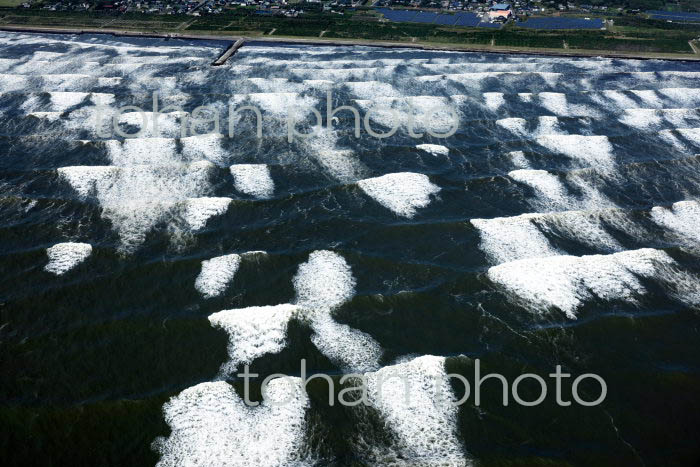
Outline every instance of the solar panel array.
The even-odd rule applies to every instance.
[[[655,10],[651,10],[646,12],[653,19],[676,21],[695,22],[700,22],[700,13],[678,12],[672,12]]]
[[[451,26],[455,24],[457,17],[456,15],[448,14],[438,14],[434,22],[434,24],[443,25],[447,25]]]
[[[500,29],[502,25],[501,23],[500,23],[480,22],[477,26],[477,27],[484,28],[491,28]]]
[[[543,17],[542,17],[531,18],[524,22],[518,23],[519,27],[534,29],[547,29],[551,30],[564,29],[599,29],[603,27],[603,23],[602,19],[596,18],[590,20],[578,18]]]
[[[473,13],[462,12],[464,13],[458,13],[454,16],[458,16],[457,22],[454,24],[457,26],[463,26],[474,27],[478,25],[480,21],[479,17]]]
[[[461,12],[453,14],[441,14],[430,12],[420,12],[404,10],[395,10],[387,8],[380,8],[376,10],[383,14],[386,19],[396,22],[409,22],[431,24],[453,26],[461,26],[474,27],[480,24],[480,18],[473,13],[465,12]]]

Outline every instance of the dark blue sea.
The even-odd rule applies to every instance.
[[[470,53],[411,49],[247,43],[224,66],[210,66],[228,44],[222,42],[0,33],[0,444],[3,465],[336,466],[693,466],[700,456],[700,62]],[[501,375],[482,382],[480,403],[474,399],[475,370]],[[560,405],[551,375],[557,368],[571,376],[563,380]],[[528,407],[543,392],[534,374],[546,382],[547,396]],[[301,361],[308,373],[320,375],[304,385]],[[337,403],[342,390],[355,405]],[[327,108],[349,107],[328,119]],[[255,378],[238,376],[246,366]]]

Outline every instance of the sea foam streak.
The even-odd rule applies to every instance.
[[[212,258],[209,260],[202,261],[201,267],[201,271],[195,282],[195,287],[206,299],[220,295],[226,288],[233,279],[240,265],[241,256],[237,254],[231,254]]]
[[[372,452],[365,454],[372,457],[376,465],[441,467],[464,467],[472,465],[459,439],[457,432],[457,421],[458,409],[453,403],[454,395],[445,370],[445,361],[444,357],[422,356],[409,361],[385,367],[373,373],[366,373],[368,399],[383,417],[387,426],[392,432],[391,443],[388,448],[373,447]]]
[[[297,296],[295,303],[306,310],[314,332],[312,341],[322,353],[346,370],[365,370],[377,368],[382,353],[379,344],[366,334],[334,321],[331,316],[331,311],[344,303],[354,295],[355,281],[350,267],[342,256],[330,251],[316,251],[311,253],[307,262],[300,265],[293,281]]]
[[[658,224],[669,229],[678,235],[689,241],[692,246],[696,247],[700,247],[700,204],[696,201],[682,201],[673,204],[670,208],[660,207],[654,207],[651,211],[651,218]]]
[[[159,438],[152,445],[161,454],[158,467],[171,467],[187,465],[246,467],[253,466],[270,467],[305,466],[313,464],[304,458],[300,450],[304,443],[306,426],[305,415],[309,401],[299,378],[286,377],[270,380],[267,393],[269,399],[278,403],[263,401],[259,406],[251,407],[245,404],[230,385],[224,381],[202,383],[187,389],[171,399],[163,408],[165,419],[172,431],[167,438]]]
[[[426,207],[430,202],[430,197],[440,191],[439,187],[431,182],[425,174],[402,172],[362,180],[358,182],[358,186],[369,196],[398,215],[409,218],[414,216],[418,209]]]
[[[490,279],[538,310],[545,310],[551,307],[560,308],[570,319],[575,319],[577,310],[585,301],[595,298],[606,300],[622,300],[634,302],[637,297],[647,293],[638,277],[653,278],[664,269],[675,265],[675,261],[663,251],[652,249],[641,249],[608,255],[576,256],[559,256],[519,260],[491,267],[487,274]]]
[[[229,336],[228,354],[231,360],[222,366],[221,375],[233,375],[240,364],[249,364],[256,358],[269,353],[279,353],[286,345],[286,335],[288,323],[293,316],[301,314],[302,309],[295,305],[283,304],[274,306],[251,307],[240,309],[225,310],[208,316],[210,323],[215,327],[222,328]]]
[[[269,198],[273,195],[274,189],[274,183],[271,177],[269,168],[264,164],[238,164],[230,166],[230,171],[234,179],[234,184],[237,190],[243,193],[259,198]]]
[[[54,245],[46,250],[49,260],[48,264],[44,267],[45,271],[58,275],[62,275],[82,262],[90,256],[92,252],[92,248],[91,244],[67,242],[68,243],[59,243]]]

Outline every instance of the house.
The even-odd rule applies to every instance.
[[[513,14],[512,9],[510,4],[503,3],[492,5],[489,12],[488,11],[489,19],[492,21],[498,20],[499,21],[504,21],[510,18]]]

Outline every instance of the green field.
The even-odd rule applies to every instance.
[[[0,0],[0,7],[15,7],[20,5],[26,1],[28,0]]]

